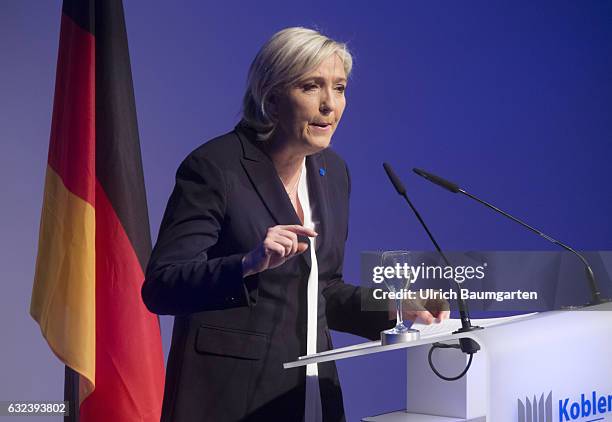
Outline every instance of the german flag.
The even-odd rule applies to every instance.
[[[39,238],[39,244],[30,313],[37,322],[50,347],[60,360],[79,374],[80,418],[82,422],[99,421],[159,421],[163,394],[164,371],[159,322],[156,316],[148,312],[141,300],[140,291],[151,246],[149,225],[126,30],[121,0],[65,0],[63,3],[51,133]]]

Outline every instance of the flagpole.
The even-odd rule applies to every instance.
[[[79,422],[79,374],[66,365],[65,367],[64,394],[64,401],[68,402],[69,410],[69,414],[64,417],[64,422]]]

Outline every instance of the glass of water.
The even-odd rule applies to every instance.
[[[382,253],[381,260],[381,266],[395,268],[393,273],[389,278],[384,273],[384,283],[388,290],[396,295],[395,299],[396,315],[396,326],[381,333],[381,338],[384,344],[390,344],[399,342],[412,340],[418,337],[419,332],[406,326],[403,321],[402,308],[403,296],[405,296],[414,278],[414,275],[411,269],[411,251],[398,250],[396,251],[386,251]]]

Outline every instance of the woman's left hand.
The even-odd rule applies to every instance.
[[[448,301],[440,299],[405,299],[402,303],[402,319],[417,322],[429,325],[435,322],[439,323],[446,319],[448,319],[450,315],[450,307]],[[389,319],[395,319],[397,314],[395,300],[389,300]]]

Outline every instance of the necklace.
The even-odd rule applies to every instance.
[[[293,187],[292,187],[289,189],[288,190],[286,186],[284,186],[286,191],[292,202],[293,202],[293,197],[297,190],[301,176],[301,169],[300,167],[300,171],[295,183],[294,183]]]

